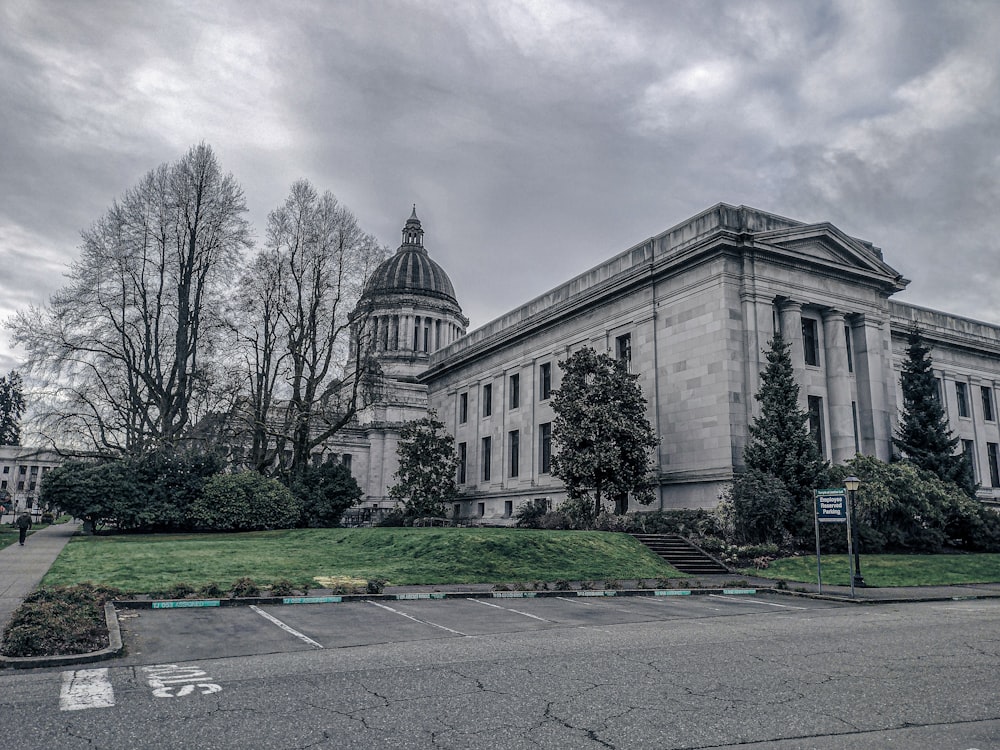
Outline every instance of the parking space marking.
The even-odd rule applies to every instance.
[[[280,628],[285,631],[308,644],[314,648],[323,649],[324,647],[314,640],[284,623],[261,609],[255,605],[251,605],[250,609],[254,611]]]
[[[470,601],[486,606],[504,610],[543,622],[550,623],[553,621],[525,612],[511,608],[504,607],[475,598]]]
[[[406,613],[372,600],[366,600],[366,602],[373,605],[421,624],[429,625],[463,637],[470,637],[466,634],[461,632],[436,623],[420,619],[412,616]]]
[[[60,710],[69,711],[113,707],[115,703],[114,691],[108,676],[109,668],[101,668],[63,672],[59,704]]]
[[[560,596],[557,596],[556,599],[567,602],[580,605],[587,606],[599,606],[594,602],[586,601],[582,601],[578,600],[578,599]]]
[[[756,604],[770,606],[778,608],[783,608],[801,610],[807,610],[807,607],[788,605],[769,602],[743,597],[733,597],[713,594],[709,594],[709,598],[721,599],[735,602]]]

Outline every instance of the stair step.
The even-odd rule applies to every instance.
[[[631,534],[634,538],[683,573],[694,574],[722,574],[730,572],[723,564],[681,537],[674,535],[640,534]]]

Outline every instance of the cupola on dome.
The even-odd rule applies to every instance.
[[[438,263],[431,259],[423,245],[423,231],[414,206],[412,213],[404,226],[402,243],[395,254],[377,267],[365,287],[365,296],[371,297],[389,294],[416,294],[430,296],[448,300],[457,304],[454,287],[448,276]]]

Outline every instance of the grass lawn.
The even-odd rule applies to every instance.
[[[867,585],[871,587],[889,587],[985,583],[1000,582],[1000,554],[980,554],[896,555],[860,555],[860,569]],[[786,580],[790,582],[817,582],[816,556],[803,556],[776,560],[764,571],[745,570],[746,574]],[[823,555],[821,559],[823,584],[850,586],[849,560],[847,555]]]
[[[264,585],[286,578],[299,587],[319,588],[316,577],[384,578],[391,584],[497,583],[501,582],[659,578],[682,577],[677,571],[625,534],[509,529],[374,528],[370,529],[305,529],[234,534],[146,535],[73,537],[44,578],[43,585],[69,585],[85,581],[119,588],[130,593],[161,591],[178,582],[198,587],[213,582],[226,586],[245,575]]]

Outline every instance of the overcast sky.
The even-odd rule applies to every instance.
[[[660,0],[333,1],[131,2],[0,0],[0,317],[48,300],[78,252],[79,234],[148,171],[204,140],[244,188],[257,234],[298,177],[333,193],[357,215],[362,226],[394,250],[414,202],[423,225],[427,250],[450,274],[471,327],[477,327],[584,270],[720,201],[751,206],[807,222],[828,221],[883,248],[885,260],[913,282],[898,299],[1000,324],[1000,1],[739,2]],[[18,364],[6,331],[0,333],[0,370]]]

